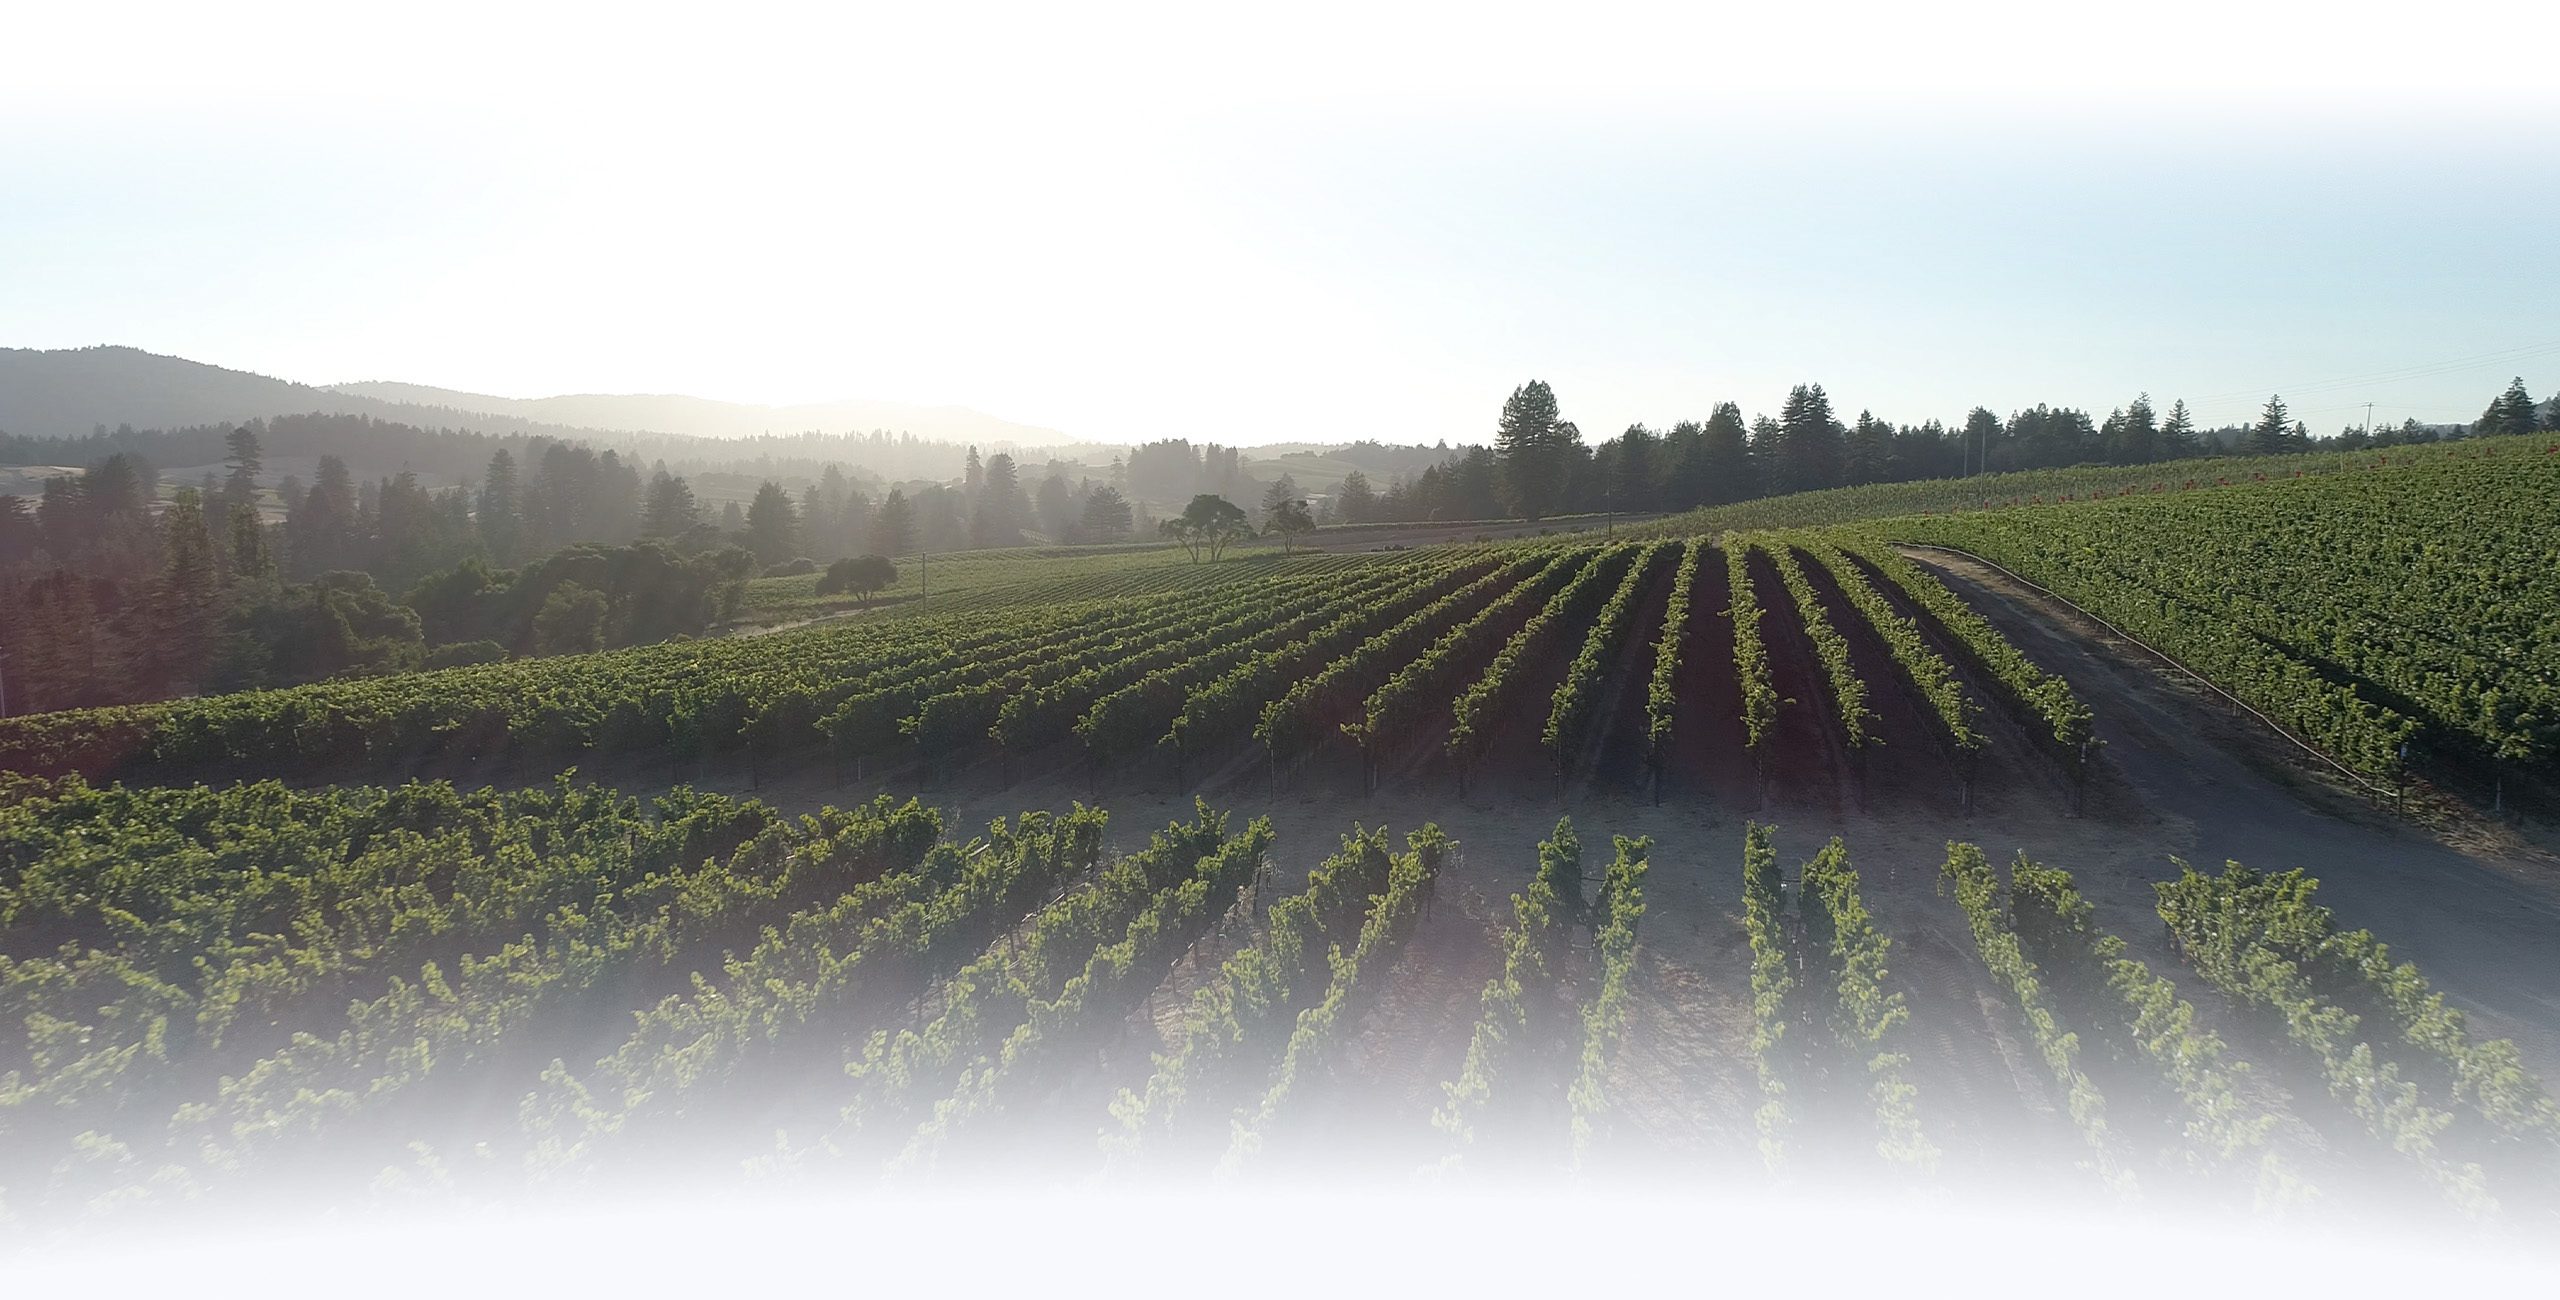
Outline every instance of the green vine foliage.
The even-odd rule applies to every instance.
[[[1885,991],[1890,939],[1876,931],[1860,897],[1858,876],[1841,841],[1835,837],[1801,871],[1807,941],[1826,944],[1835,993],[1827,1017],[1832,1043],[1847,1052],[1869,1078],[1878,1155],[1897,1164],[1927,1169],[1935,1167],[1941,1151],[1922,1133],[1916,1106],[1916,1087],[1905,1078],[1908,1055],[1892,1049],[1896,1031],[1910,1016],[1901,993]]]
[[[1869,727],[1875,716],[1867,704],[1866,683],[1853,664],[1847,642],[1832,622],[1790,546],[1775,538],[1755,538],[1753,544],[1768,555],[1790,596],[1824,673],[1846,743],[1853,749],[1864,747],[1870,740]]]
[[[2484,1216],[2498,1209],[2479,1163],[2446,1156],[2439,1141],[2455,1123],[2455,1114],[2426,1104],[2417,1082],[2403,1078],[2403,1061],[2387,1059],[2398,1035],[2376,1042],[2365,1033],[2364,1018],[2333,1000],[2287,949],[2301,952],[2304,939],[2327,931],[2326,913],[2307,902],[2314,882],[2297,870],[2268,877],[2231,862],[2219,877],[2207,877],[2182,863],[2180,879],[2156,885],[2160,910],[2188,963],[2227,997],[2258,1014],[2321,1069],[2333,1097],[2355,1114],[2375,1136],[2409,1160],[2459,1207]],[[2317,945],[2304,955],[2319,959],[2332,953],[2372,952],[2369,934],[2324,953]]]
[[[1450,1138],[1453,1150],[1448,1162],[1453,1168],[1476,1143],[1479,1122],[1493,1106],[1495,1086],[1529,1065],[1539,1045],[1555,1037],[1564,1015],[1557,977],[1573,909],[1580,904],[1580,847],[1569,817],[1560,819],[1551,838],[1537,846],[1538,870],[1530,885],[1512,897],[1512,919],[1501,935],[1502,972],[1487,982],[1480,1000],[1481,1009],[1457,1078],[1443,1085],[1444,1103],[1433,1112],[1432,1124]]]
[[[1774,687],[1762,623],[1763,613],[1748,570],[1749,541],[1736,534],[1727,533],[1720,544],[1727,563],[1729,610],[1734,636],[1734,666],[1742,702],[1742,713],[1747,747],[1766,763],[1768,742],[1773,734],[1779,698]]]
[[[1966,695],[1952,667],[1929,645],[1917,622],[1901,615],[1847,558],[1819,534],[1790,534],[1785,540],[1810,556],[1828,572],[1838,590],[1887,649],[1926,705],[1941,741],[1957,754],[1968,754],[1983,747],[1984,739],[1973,723],[1979,708]]]
[[[1791,951],[1784,920],[1784,880],[1772,842],[1775,827],[1747,823],[1742,866],[1746,932],[1752,957],[1751,993],[1754,1018],[1750,1044],[1764,1101],[1754,1115],[1763,1160],[1773,1172],[1785,1166],[1793,1115],[1790,1097],[1804,1075],[1794,1062],[1801,1054],[1788,1040],[1796,994]]]
[[[1628,543],[1609,548],[1573,576],[1555,598],[1512,635],[1482,673],[1456,700],[1445,750],[1464,770],[1491,744],[1499,721],[1516,703],[1539,662],[1560,637],[1617,587],[1639,548]]]
[[[2065,1028],[2044,988],[2039,971],[2024,955],[2002,907],[1996,875],[1978,846],[1951,842],[1941,873],[1953,884],[1985,966],[2017,1004],[2033,1044],[2063,1094],[2064,1107],[2083,1138],[2092,1167],[2103,1182],[2128,1198],[2139,1193],[2138,1177],[2125,1158],[2123,1138],[2109,1125],[2104,1096],[2080,1065],[2081,1044],[2077,1034]]]
[[[1629,566],[1624,577],[1598,615],[1552,697],[1541,742],[1560,773],[1568,772],[1588,733],[1608,673],[1611,656],[1628,639],[1643,596],[1663,562],[1676,558],[1683,548],[1676,542],[1661,542],[1645,548]]]
[[[2175,986],[2129,953],[2122,938],[2102,932],[2068,872],[2034,863],[2021,853],[2011,867],[2009,906],[2012,927],[2025,957],[2049,977],[2057,1002],[2130,1061],[2140,1064],[2174,1102],[2189,1166],[2206,1171],[2254,1174],[2257,1206],[2269,1209],[2316,1198],[2316,1192],[2267,1141],[2275,1118],[2242,1102],[2229,1076],[2247,1071],[2246,1062],[2225,1060],[2226,1046],[2216,1034],[2195,1025],[2195,1007],[2178,996]]]
[[[1601,920],[1596,942],[1600,971],[1598,991],[1583,1013],[1583,1038],[1578,1072],[1567,1090],[1573,1158],[1577,1168],[1585,1162],[1609,1110],[1607,1087],[1612,1059],[1625,1027],[1638,951],[1638,926],[1644,911],[1643,886],[1652,839],[1616,836],[1615,851],[1596,910]]]
[[[1257,1161],[1276,1125],[1337,1046],[1342,1031],[1352,1023],[1387,975],[1387,967],[1415,924],[1439,874],[1457,847],[1436,825],[1428,824],[1408,836],[1408,852],[1397,856],[1389,873],[1387,890],[1375,898],[1350,953],[1335,947],[1327,957],[1332,976],[1320,998],[1300,1011],[1277,1068],[1258,1105],[1232,1123],[1232,1142],[1218,1169],[1223,1175],[1235,1176]]]
[[[1697,578],[1711,547],[1705,538],[1692,539],[1676,562],[1674,582],[1657,639],[1647,694],[1647,763],[1658,774],[1668,762],[1673,742],[1677,703],[1676,684],[1686,646],[1691,604]]]
[[[1142,1092],[1123,1090],[1110,1108],[1118,1128],[1105,1132],[1104,1146],[1117,1162],[1128,1163],[1215,1126],[1218,1140],[1227,1138],[1219,1102],[1265,1077],[1284,1049],[1299,1009],[1321,993],[1332,973],[1323,956],[1357,933],[1374,900],[1389,889],[1395,861],[1385,830],[1354,829],[1336,853],[1317,866],[1304,890],[1270,904],[1258,938],[1223,961],[1216,975],[1194,993],[1166,1052],[1158,1054]]]
[[[1989,623],[1935,579],[1883,541],[1846,529],[1830,534],[1843,551],[1874,567],[1888,584],[1945,631],[1960,654],[1969,658],[2011,698],[2011,702],[2042,722],[2041,733],[2059,753],[2075,759],[2092,739],[2093,715],[2064,680],[2033,663]]]

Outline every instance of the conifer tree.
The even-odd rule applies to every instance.
[[[1016,463],[1009,454],[997,453],[986,461],[983,467],[971,517],[972,545],[984,548],[1022,545],[1020,527],[1023,515],[1023,502]]]
[[[1704,495],[1694,504],[1711,505],[1745,500],[1757,494],[1751,456],[1751,435],[1735,402],[1718,403],[1701,430],[1701,455],[1704,461],[1700,476]]]
[[[2159,436],[2163,458],[2174,459],[2195,456],[2201,449],[2193,420],[2183,400],[2174,401],[2168,418],[2161,428]]]
[[[274,582],[276,571],[267,540],[267,528],[256,510],[247,509],[231,511],[227,521],[228,568],[234,588],[264,587]]]
[[[873,515],[869,551],[892,558],[914,552],[916,539],[914,510],[913,505],[900,488],[892,487]]]
[[[2518,376],[2505,391],[2487,407],[2474,425],[2474,433],[2479,436],[2523,435],[2535,432],[2540,422],[2537,418],[2536,405]]]
[[[782,563],[795,556],[799,538],[799,518],[789,493],[773,480],[766,480],[758,488],[745,514],[745,546],[756,555],[759,563],[769,566]]]
[[[2280,454],[2291,450],[2290,416],[2279,395],[2271,395],[2257,424],[2252,427],[2248,436],[2247,449],[2252,455],[2269,455]]]
[[[1377,509],[1377,497],[1366,474],[1356,469],[1346,474],[1336,490],[1335,517],[1342,522],[1353,523],[1367,522],[1374,517]]]
[[[480,497],[477,521],[479,531],[493,561],[503,567],[516,563],[521,531],[521,506],[517,466],[511,454],[502,446],[493,454],[487,468]]]
[[[1132,532],[1134,524],[1131,504],[1118,489],[1108,484],[1094,486],[1086,499],[1078,526],[1080,540],[1089,543],[1124,541]]]
[[[1578,442],[1578,434],[1569,439],[1561,432],[1558,403],[1552,390],[1545,382],[1534,380],[1516,389],[1505,404],[1497,427],[1495,447],[1501,466],[1507,503],[1517,516],[1534,521],[1552,513],[1561,499],[1569,464],[1568,442]]]
[[[207,529],[199,493],[195,488],[178,489],[162,517],[164,566],[151,594],[151,643],[146,652],[150,668],[142,675],[153,695],[166,695],[198,682],[211,656],[218,610],[213,542]]]
[[[1852,485],[1884,482],[1889,475],[1893,441],[1893,426],[1862,410],[1847,436],[1842,481]]]
[[[699,522],[699,506],[691,489],[683,478],[670,474],[661,462],[653,473],[644,501],[640,531],[643,537],[666,538],[681,536]]]
[[[1798,385],[1791,392],[1780,416],[1779,492],[1799,492],[1839,486],[1843,478],[1846,437],[1820,385]]]

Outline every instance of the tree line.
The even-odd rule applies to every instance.
[[[1820,384],[1795,386],[1777,414],[1745,421],[1737,404],[1720,402],[1704,420],[1681,421],[1660,432],[1641,423],[1594,445],[1562,414],[1551,386],[1535,380],[1515,390],[1502,408],[1492,444],[1458,450],[1411,477],[1397,476],[1382,491],[1364,473],[1351,472],[1319,512],[1322,523],[1355,523],[1547,517],[1586,513],[1680,511],[1818,489],[2089,464],[2140,464],[2221,454],[2262,455],[2396,445],[2560,428],[2560,400],[2536,403],[2519,378],[2468,428],[2407,421],[2396,427],[2350,427],[2333,436],[2316,436],[2274,395],[2251,425],[2200,429],[2182,400],[2162,412],[2146,393],[2101,418],[2083,410],[2039,404],[2004,417],[1978,406],[1960,423],[1893,424],[1865,411],[1843,420]]]
[[[0,497],[0,713],[97,706],[540,654],[576,653],[695,635],[737,614],[746,577],[825,571],[824,589],[864,596],[895,581],[893,555],[1023,544],[1030,529],[1053,540],[1118,541],[1134,535],[1138,510],[1111,484],[1069,483],[1057,466],[1028,493],[1011,456],[968,453],[962,481],[869,497],[832,463],[798,495],[767,479],[748,503],[711,510],[662,462],[645,475],[614,450],[536,439],[524,458],[498,446],[477,485],[427,489],[411,471],[359,483],[339,455],[323,454],[308,485],[292,474],[268,489],[263,441],[250,425],[225,436],[223,471],[163,497],[158,472],[138,454],[113,451],[79,473],[49,477],[39,498]]]

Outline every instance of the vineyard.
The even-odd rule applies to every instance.
[[[2034,762],[2059,772],[2080,762],[2078,707],[1936,580],[1891,549],[1861,538],[1776,532],[1653,541],[1450,547],[1395,557],[1309,557],[1212,582],[1094,598],[1073,578],[1036,603],[892,618],[827,628],[0,721],[0,750],[14,771],[155,784],[244,777],[538,782],[571,768],[612,773],[616,784],[795,781],[880,794],[1002,789],[1027,776],[1065,779],[1087,796],[1124,788],[1183,794],[1202,781],[1448,790],[1651,788],[1655,799],[1716,784],[1699,751],[1731,747],[1758,765],[1757,786],[1723,793],[1755,807],[1781,785],[1848,782],[1862,796],[1875,753],[1952,766],[1944,797],[1969,800],[1984,708],[2008,710],[2045,741]],[[1773,668],[1819,676],[1781,729]],[[1706,716],[1698,678],[1744,701],[1733,716]],[[1871,697],[1919,702],[1883,719]]]
[[[2241,1214],[2376,1212],[2534,1229],[2560,1208],[2560,1111],[2537,1078],[2560,1060],[2546,950],[2560,916],[2520,868],[2496,880],[2402,814],[2407,790],[2476,801],[2483,823],[2552,804],[2560,741],[2560,450],[2488,439],[2351,456],[2215,462],[2216,483],[2162,465],[1813,494],[1609,533],[1187,563],[1154,552],[978,558],[929,595],[774,633],[0,721],[0,1214],[39,1224],[288,1188],[350,1198],[501,1195],[673,1177],[697,1186],[909,1186],[1022,1179],[1255,1185],[1321,1172],[1452,1184],[1645,1177],[1777,1187],[1994,1183],[2101,1206],[2190,1201]],[[2283,766],[2299,744],[2371,798],[2340,813]],[[2159,793],[2205,751],[2226,752],[2212,806]],[[2223,711],[2192,719],[2140,692],[2170,678]],[[2273,808],[2320,809],[2343,829],[2270,829]],[[2251,868],[2188,869],[2245,835]]]
[[[1993,1118],[2055,1130],[2041,1175],[2099,1204],[2166,1195],[2261,1211],[2377,1197],[2405,1212],[2528,1224],[2553,1208],[2560,1112],[2507,1041],[2485,1040],[2371,933],[2339,927],[2303,873],[2187,872],[2155,889],[2173,949],[2166,973],[2097,921],[2070,873],[2018,857],[2004,875],[1970,842],[1885,872],[1834,836],[1790,870],[1768,825],[1694,844],[1620,835],[1593,856],[1568,817],[1537,844],[1462,843],[1441,827],[1352,829],[1302,874],[1268,818],[1247,822],[1202,805],[1137,839],[1085,806],[957,828],[918,803],[887,800],[790,819],[759,802],[686,791],[644,803],[584,785],[466,794],[439,782],[301,793],[268,781],[218,790],[98,789],[77,780],[16,783],[0,807],[7,885],[0,996],[32,1032],[0,1057],[10,1209],[41,1221],[294,1184],[334,1195],[480,1194],[635,1177],[905,1185],[972,1176],[1246,1180],[1331,1159],[1356,1135],[1365,1159],[1457,1181],[1635,1168],[1660,1156],[1635,1045],[1659,1007],[1665,872],[1740,906],[1722,919],[1748,954],[1721,969],[1742,1015],[1714,1048],[1758,1082],[1727,1105],[1725,1139],[1686,1154],[1701,1170],[1782,1184],[1829,1176],[1927,1185],[1984,1158],[1965,1135],[1986,1100],[1947,1091],[1926,1044],[1949,1029],[1910,1003],[1896,912],[1954,909],[1969,935],[1985,1015],[2015,1032],[2050,1111]],[[1442,946],[1465,935],[1488,949],[1481,991],[1419,1021],[1410,1001]],[[1953,901],[1893,884],[1941,877]],[[1497,905],[1471,917],[1457,899],[1473,889]],[[1413,1083],[1378,1061],[1413,1051]]]

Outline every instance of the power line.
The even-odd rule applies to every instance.
[[[2281,385],[2270,389],[2250,389],[2210,395],[2196,399],[2199,403],[2235,400],[2257,396],[2260,392],[2291,393],[2314,395],[2352,388],[2503,366],[2560,353],[2560,340],[2452,360],[2428,363],[2315,383]]]

